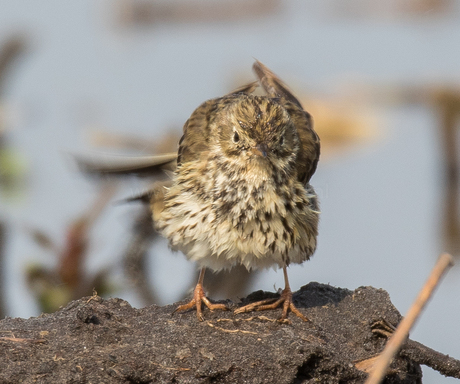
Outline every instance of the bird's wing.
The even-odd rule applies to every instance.
[[[261,84],[264,89],[270,97],[275,98],[282,98],[286,100],[290,101],[296,105],[300,108],[302,108],[301,104],[293,94],[289,90],[285,84],[271,71],[264,65],[260,62],[256,60],[256,61],[253,65],[253,69]]]
[[[314,173],[316,169],[320,154],[320,140],[313,128],[313,123],[311,115],[303,109],[299,101],[289,90],[278,77],[259,61],[255,61],[253,68],[262,86],[270,97],[279,99],[279,103],[287,110],[297,130],[301,144],[297,164],[298,177],[300,181],[306,184]]]
[[[288,100],[284,105],[284,106],[290,115],[292,121],[293,121],[298,133],[301,145],[301,149],[297,159],[297,168],[299,180],[305,184],[310,180],[316,170],[320,155],[320,140],[313,128],[313,122],[310,114]]]
[[[210,134],[210,130],[209,123],[213,113],[217,106],[216,99],[211,99],[200,105],[191,115],[184,125],[183,134],[179,142],[179,148],[177,158],[177,164],[180,165],[187,162],[196,160],[200,158],[202,154],[208,152],[209,148]]]
[[[86,173],[100,175],[124,175],[135,174],[140,176],[145,175],[150,176],[157,173],[162,173],[166,170],[174,170],[176,166],[177,153],[168,153],[159,155],[133,157],[119,156],[97,156],[85,157],[81,155],[76,155],[75,158],[80,170]]]
[[[259,81],[255,81],[240,87],[234,90],[230,93],[227,95],[235,95],[241,93],[250,94],[254,92],[255,90],[259,85]]]
[[[119,204],[123,204],[128,203],[135,202],[150,203],[152,210],[155,208],[154,214],[162,211],[164,204],[164,196],[166,189],[172,186],[173,180],[165,180],[163,181],[158,181],[150,185],[148,189],[142,192],[124,199],[119,200],[114,203]]]

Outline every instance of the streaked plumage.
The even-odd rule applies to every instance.
[[[240,308],[235,313],[274,308],[283,303],[282,319],[286,319],[289,309],[306,321],[306,318],[293,306],[286,268],[290,263],[303,263],[315,252],[319,214],[317,196],[309,182],[316,169],[320,152],[320,141],[313,128],[311,116],[302,107],[297,99],[277,77],[257,60],[253,68],[259,80],[222,97],[206,101],[195,110],[185,124],[177,156],[171,154],[133,159],[129,162],[113,161],[107,164],[80,159],[80,167],[87,172],[101,174],[142,174],[175,169],[172,179],[135,198],[150,201],[156,229],[169,240],[171,248],[182,252],[201,267],[200,277],[191,302],[176,309],[185,310],[196,306],[198,318],[202,319],[201,301],[211,309],[227,309],[223,304],[213,304],[206,298],[203,288],[204,270],[208,268],[218,271],[242,264],[249,269],[277,266],[283,269],[286,286],[279,299],[270,305],[264,301]],[[268,95],[264,96],[252,95],[259,82]]]
[[[320,150],[319,139],[312,127],[311,117],[277,77],[259,62],[255,62],[254,70],[268,96],[253,96],[254,83],[223,97],[206,101],[194,111],[184,126],[184,133],[179,145],[176,170],[172,186],[164,193],[164,210],[155,213],[156,228],[168,239],[172,248],[180,251],[203,268],[207,267],[216,271],[239,264],[245,265],[248,269],[263,267],[278,266],[285,269],[290,263],[300,263],[309,259],[315,250],[319,212],[316,194],[308,182],[316,169]],[[190,308],[205,296],[196,292],[192,302],[178,310]],[[289,305],[293,307],[289,286],[286,279],[286,287]],[[202,276],[196,290],[202,291]],[[201,302],[196,308],[201,318]],[[282,317],[288,316],[286,307]]]

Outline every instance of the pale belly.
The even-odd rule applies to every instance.
[[[315,251],[319,213],[314,192],[310,186],[308,193],[302,188],[300,194],[298,187],[296,196],[289,196],[292,203],[284,201],[272,192],[266,191],[261,199],[240,199],[231,203],[218,201],[208,202],[197,198],[193,193],[181,191],[177,185],[168,192],[165,208],[156,224],[157,229],[169,240],[171,248],[182,252],[201,267],[207,267],[216,271],[230,268],[237,264],[242,264],[248,269],[287,265],[291,263],[301,263],[309,259]]]

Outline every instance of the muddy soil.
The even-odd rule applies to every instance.
[[[372,325],[382,320],[391,325],[397,325],[401,317],[384,290],[367,287],[361,287],[353,291],[311,282],[294,294],[296,306],[311,320],[307,323],[290,313],[290,324],[276,322],[281,310],[273,310],[236,315],[231,311],[204,311],[205,320],[199,323],[194,311],[172,314],[177,304],[163,307],[152,306],[137,310],[121,299],[103,299],[97,296],[83,298],[72,302],[58,312],[28,319],[8,318],[0,321],[0,383],[253,383],[362,383],[367,376],[365,362],[382,351],[387,339],[372,331]],[[385,383],[420,383],[422,374],[416,357],[401,353],[393,363]],[[259,291],[243,299],[244,303],[277,295]],[[228,308],[235,309],[241,304],[227,301]]]

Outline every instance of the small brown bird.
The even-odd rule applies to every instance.
[[[152,196],[152,208],[156,229],[169,240],[171,248],[182,252],[202,268],[192,301],[178,307],[176,312],[196,307],[198,319],[203,320],[201,301],[210,309],[227,309],[224,304],[212,304],[204,294],[203,283],[206,268],[217,271],[241,264],[248,269],[278,266],[284,271],[285,287],[279,299],[254,303],[238,309],[236,313],[275,308],[283,304],[282,319],[286,319],[289,309],[303,320],[308,320],[293,304],[286,268],[291,263],[299,264],[309,259],[316,249],[319,214],[317,195],[308,182],[316,169],[320,152],[319,138],[313,129],[311,116],[303,109],[299,102],[280,80],[260,62],[256,61],[253,68],[267,96],[251,95],[258,83],[252,83],[226,96],[206,101],[194,111],[186,123],[179,145],[176,170],[170,188],[164,190],[158,189]]]
[[[171,248],[182,252],[202,268],[192,301],[178,307],[176,312],[196,307],[198,319],[202,320],[202,301],[210,309],[227,309],[224,304],[212,304],[204,294],[203,283],[206,268],[218,271],[242,264],[248,269],[278,266],[284,270],[285,287],[279,299],[258,302],[236,309],[236,313],[275,308],[283,304],[282,320],[286,319],[289,310],[306,321],[305,316],[294,306],[286,268],[291,263],[299,264],[309,259],[315,251],[319,216],[317,196],[309,181],[316,169],[320,152],[319,138],[313,129],[311,116],[302,107],[298,100],[274,74],[260,62],[256,61],[253,68],[259,80],[225,96],[207,101],[197,108],[185,124],[178,153],[118,160],[105,164],[79,158],[78,163],[83,170],[90,173],[120,175],[130,173],[150,175],[164,169],[175,169],[171,180],[158,184],[148,193],[131,199],[149,201],[156,229],[169,240]],[[259,81],[268,96],[252,95]]]

